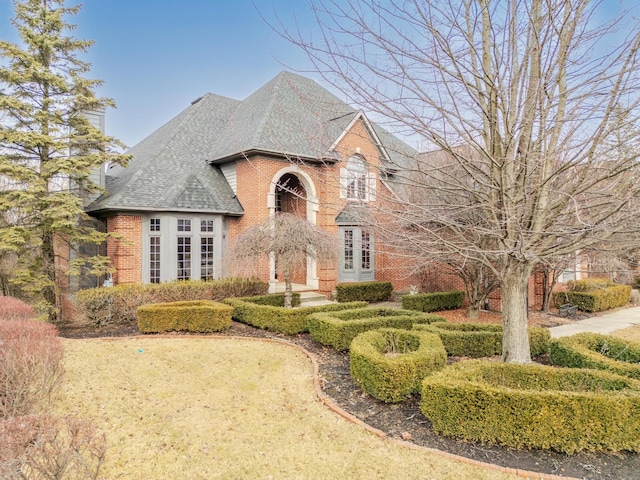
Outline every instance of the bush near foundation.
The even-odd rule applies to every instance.
[[[336,285],[336,301],[340,302],[363,301],[374,303],[389,300],[393,289],[391,282],[387,282],[373,281],[374,282],[342,283]]]
[[[74,294],[74,303],[89,322],[97,326],[117,324],[124,324],[136,322],[137,308],[146,304],[193,300],[209,300],[220,301],[228,297],[235,297],[266,294],[269,284],[258,279],[227,278],[229,279],[206,281],[184,281],[155,284],[130,284],[82,290]]]
[[[443,368],[446,363],[446,352],[438,336],[429,332],[413,331],[399,329],[383,328],[362,333],[353,340],[350,350],[350,369],[353,379],[361,388],[372,396],[386,403],[401,402],[413,393],[420,392],[421,380],[432,373]]]
[[[463,307],[465,296],[465,291],[451,291],[449,292],[423,293],[406,295],[402,297],[402,308],[405,309],[427,312],[456,309]]]
[[[577,306],[579,310],[586,312],[594,312],[607,310],[628,304],[630,302],[632,287],[629,285],[623,285],[615,284],[608,279],[594,278],[581,280],[568,283],[569,291],[553,293],[554,304],[557,306],[568,303]]]
[[[352,341],[359,333],[384,327],[411,329],[414,324],[418,324],[447,321],[444,317],[410,310],[376,307],[365,308],[333,312],[317,313],[309,316],[308,321],[309,333],[314,340],[324,345],[330,346],[340,351],[347,351]]]
[[[432,423],[435,432],[444,435],[489,444],[499,444],[516,448],[539,448],[571,454],[580,451],[640,451],[640,381],[606,372],[586,369],[568,369],[532,364],[523,365],[473,360],[458,363],[424,379],[422,386],[421,410]]]
[[[214,332],[226,330],[231,326],[233,307],[219,302],[204,300],[187,301],[153,304],[144,305],[138,308],[137,313],[139,330],[143,333],[162,333],[172,331],[182,331],[202,333]]]
[[[502,325],[470,323],[443,323],[439,322],[426,325],[415,324],[413,329],[428,331],[439,335],[449,356],[463,356],[477,358],[494,356],[502,354],[502,339],[503,329]],[[548,353],[549,349],[550,334],[548,329],[537,327],[528,328],[531,355],[536,356]]]
[[[570,336],[552,340],[550,344],[550,358],[553,364],[560,366],[575,368],[587,368],[605,370],[621,375],[628,376],[640,380],[640,343],[628,341],[613,336],[590,333],[581,333]]]
[[[237,300],[250,302],[259,305],[267,305],[279,307],[284,307],[285,303],[285,293],[277,293],[275,294],[267,294],[263,295],[245,296],[237,297],[236,296]],[[296,292],[292,292],[292,307],[299,307],[301,302],[300,297],[300,293]]]
[[[255,301],[251,297],[235,298],[228,298],[223,301],[234,308],[233,319],[259,328],[289,335],[308,332],[307,320],[310,315],[315,313],[366,307],[367,302],[354,302],[291,308],[285,308],[281,306],[275,306],[269,303],[279,302],[278,297],[284,306],[284,294],[278,294],[265,297],[273,297],[267,300],[261,295]]]

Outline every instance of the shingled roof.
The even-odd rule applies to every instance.
[[[217,165],[255,152],[317,161],[338,160],[337,154],[330,148],[355,118],[363,113],[354,109],[311,79],[287,72],[282,72],[243,101],[208,94],[193,102],[189,107],[127,152],[134,156],[128,167],[113,167],[107,174],[106,192],[86,209],[90,212],[136,210],[141,211],[198,211],[241,216],[243,209]],[[401,165],[416,152],[376,124],[371,126],[379,140],[382,161],[393,165]]]

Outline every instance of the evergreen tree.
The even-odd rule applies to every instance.
[[[83,211],[83,195],[100,190],[91,180],[90,173],[105,163],[124,163],[127,157],[116,152],[123,145],[114,138],[106,136],[89,122],[86,112],[99,112],[115,105],[112,99],[96,98],[95,91],[103,82],[85,78],[91,65],[77,57],[85,53],[94,42],[75,38],[70,34],[76,26],[66,22],[66,18],[79,12],[80,6],[66,7],[64,0],[14,0],[14,24],[22,41],[19,45],[0,40],[0,218],[0,255],[11,253],[17,256],[18,262],[12,280],[43,303],[51,320],[58,318],[62,287],[66,282],[65,275],[78,273],[80,267],[87,268],[94,274],[109,268],[106,258],[97,256],[85,258],[78,252],[81,245],[100,244],[107,236],[98,231]]]

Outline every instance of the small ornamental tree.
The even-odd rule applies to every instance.
[[[272,217],[261,223],[244,231],[236,240],[231,250],[230,258],[237,262],[248,259],[257,260],[266,256],[275,256],[282,271],[285,287],[285,307],[291,308],[292,290],[291,275],[296,269],[306,265],[307,258],[318,260],[330,260],[337,257],[337,241],[335,237],[311,224],[306,219],[287,213],[279,212]]]
[[[69,273],[78,272],[81,267],[88,268],[91,273],[102,273],[109,267],[104,257],[82,258],[80,245],[101,244],[106,236],[97,230],[83,211],[82,195],[100,190],[91,180],[90,174],[105,163],[124,163],[127,157],[116,153],[116,147],[124,146],[115,139],[104,135],[88,121],[86,113],[100,111],[114,106],[113,100],[96,97],[94,92],[102,81],[84,78],[91,66],[77,57],[92,45],[92,41],[80,40],[68,35],[76,26],[66,23],[66,16],[78,14],[80,6],[64,7],[64,0],[16,0],[14,24],[21,38],[20,46],[0,39],[0,214],[2,221],[0,232],[0,258],[13,253],[18,260],[11,280],[20,284],[25,292],[37,295],[43,300],[52,321],[58,317],[61,277],[68,272],[60,269],[63,250],[75,252],[69,266]]]

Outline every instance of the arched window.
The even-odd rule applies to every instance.
[[[350,200],[371,201],[375,200],[375,185],[376,180],[375,173],[369,171],[366,163],[363,157],[359,155],[353,155],[346,161],[346,168],[341,168],[341,197]]]

